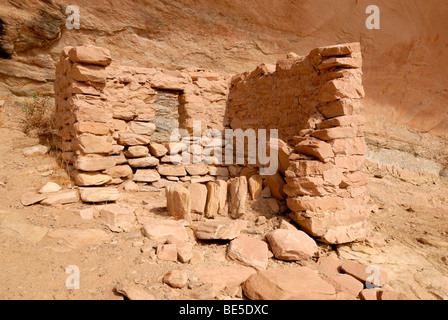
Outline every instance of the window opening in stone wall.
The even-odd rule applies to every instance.
[[[179,128],[179,96],[181,92],[177,91],[169,90],[158,90],[157,98],[155,102],[156,106],[155,118],[154,122],[156,126],[156,131],[152,137],[152,141],[158,143],[164,144],[170,142],[170,135],[173,130]]]

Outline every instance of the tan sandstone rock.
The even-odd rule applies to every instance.
[[[316,272],[306,267],[291,267],[282,269],[279,268],[260,271],[246,280],[243,285],[243,289],[245,296],[252,300],[330,300],[336,298],[336,292],[333,286],[321,279]]]
[[[147,221],[142,229],[143,233],[147,238],[160,242],[165,242],[169,237],[173,237],[178,239],[182,241],[188,241],[189,237],[187,230],[183,223],[181,221],[161,219],[155,219],[155,218]]]
[[[120,193],[116,188],[110,187],[82,187],[84,188],[79,188],[79,192],[81,200],[88,203],[107,202],[112,202],[117,201],[120,197]]]
[[[190,191],[191,199],[191,212],[202,214],[206,213],[207,195],[208,193],[207,188],[205,185],[197,183],[192,183],[188,188],[189,193]]]
[[[167,208],[171,216],[180,219],[184,219],[190,222],[191,220],[191,196],[189,190],[179,184],[173,184],[166,187]]]
[[[233,218],[238,218],[243,216],[246,212],[246,200],[248,189],[247,184],[247,180],[245,176],[234,178],[230,180],[230,213]]]
[[[318,249],[315,241],[305,233],[303,231],[297,230],[278,229],[273,231],[266,236],[274,256],[278,259],[289,261],[306,260],[310,259],[317,253]]]
[[[197,223],[194,227],[194,231],[195,235],[198,239],[205,240],[232,240],[238,237],[243,229],[247,226],[247,221],[239,220],[210,220],[206,221]]]
[[[247,235],[242,235],[230,242],[227,251],[227,257],[229,260],[237,262],[243,265],[251,267],[262,270],[267,268],[268,262],[268,247],[266,242],[251,237]]]

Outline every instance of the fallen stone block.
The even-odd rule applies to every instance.
[[[347,261],[342,262],[341,267],[341,271],[355,278],[360,281],[368,288],[378,287],[382,287],[387,284],[388,280],[387,273],[375,266],[370,266],[366,265],[353,261]]]
[[[45,194],[40,194],[32,192],[26,192],[28,193],[23,194],[21,198],[21,201],[22,205],[27,206],[29,206],[40,202],[46,198],[48,196]]]
[[[74,209],[73,212],[79,215],[81,219],[86,220],[93,220],[98,211],[96,208],[92,207],[87,207],[89,208],[84,208]]]
[[[247,266],[252,267],[258,270],[267,269],[268,263],[268,247],[266,242],[251,237],[247,235],[241,235],[235,239],[229,244],[226,255],[229,260],[234,261],[243,265]]]
[[[51,182],[47,182],[38,192],[38,193],[43,194],[47,193],[56,192],[60,191],[62,188],[57,183]]]
[[[359,294],[359,298],[362,300],[379,300],[379,289],[363,289]]]
[[[79,193],[82,201],[88,203],[112,202],[119,200],[120,196],[118,189],[111,187],[83,187],[79,189]]]
[[[182,241],[189,241],[189,236],[183,222],[174,220],[155,219],[151,219],[142,227],[143,235],[152,240],[159,242],[164,242],[171,236],[178,239]]]
[[[291,267],[289,268],[283,268],[271,269],[260,271],[256,274],[249,277],[243,284],[243,291],[246,297],[252,300],[332,300],[336,298],[336,293],[335,288],[320,278],[316,272],[306,267]]]
[[[395,301],[404,300],[413,300],[412,298],[407,295],[403,293],[398,292],[391,290],[380,290],[378,293],[378,300],[391,300]]]
[[[168,244],[173,244],[176,246],[177,252],[177,259],[182,263],[188,263],[193,257],[193,244],[190,243],[186,241],[180,240],[177,238],[173,236],[168,236],[167,241]]]
[[[198,239],[205,240],[232,240],[238,237],[243,229],[247,226],[247,221],[241,220],[207,220],[209,221],[200,222],[194,226],[194,231],[195,235]]]
[[[156,251],[158,259],[168,261],[173,261],[173,262],[177,261],[177,250],[175,245],[173,244],[162,244],[158,246]]]
[[[366,235],[366,230],[365,221],[370,213],[365,208],[352,208],[338,211],[316,212],[311,212],[311,211],[299,213],[300,212],[292,213],[290,216],[306,233],[318,238],[320,241],[332,244],[339,244],[351,242],[364,238]]]
[[[46,194],[46,198],[39,203],[46,205],[65,204],[75,203],[79,201],[79,196],[78,191],[74,190],[62,190],[64,191],[60,191]]]
[[[169,285],[174,288],[181,288],[186,287],[189,281],[189,276],[187,272],[183,270],[171,270],[164,276],[163,281],[165,283]]]
[[[235,286],[239,286],[246,281],[249,277],[257,272],[254,268],[241,265],[237,264],[225,266],[215,265],[199,265],[193,269],[194,274],[198,276],[200,282],[207,284],[212,284],[214,288],[219,291],[223,290],[227,287]]]
[[[118,293],[123,295],[130,300],[144,301],[155,300],[156,300],[154,296],[150,294],[139,288],[134,284],[123,283],[119,282],[115,287],[115,291]]]
[[[305,233],[299,230],[294,230],[278,229],[271,232],[266,236],[274,256],[278,259],[289,261],[309,260],[317,253],[318,249],[315,241]]]
[[[41,145],[35,145],[37,146],[30,147],[23,149],[23,155],[27,157],[32,157],[34,156],[47,154],[50,150],[51,149],[49,146]]]
[[[335,288],[338,293],[341,292],[345,293],[355,298],[359,296],[360,292],[364,289],[364,285],[359,281],[350,275],[338,273],[326,273],[320,276],[327,282]]]
[[[119,205],[115,204],[111,204],[109,205],[105,205],[100,207],[100,219],[109,225],[114,227],[118,227],[124,230],[130,229],[134,225],[135,221],[134,209],[130,208],[123,207]]]
[[[57,228],[49,231],[47,235],[49,238],[63,240],[72,246],[90,246],[96,244],[100,244],[107,241],[111,241],[112,235],[105,231],[97,229],[91,229],[69,228]]]

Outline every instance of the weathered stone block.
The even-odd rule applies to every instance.
[[[105,68],[99,66],[89,65],[83,65],[75,62],[71,69],[70,75],[74,80],[82,82],[86,82],[105,83],[107,74]]]
[[[191,222],[191,196],[189,191],[184,187],[180,184],[172,184],[174,185],[169,185],[166,189],[167,205],[168,211],[170,215],[178,219],[184,219],[187,221]]]
[[[233,218],[238,218],[243,216],[246,212],[246,200],[248,189],[247,182],[247,178],[244,176],[240,177],[234,178],[230,180],[230,213]]]
[[[67,53],[69,58],[72,62],[80,62],[88,64],[93,64],[103,66],[109,66],[112,61],[111,55],[109,50],[104,48],[89,45],[83,46],[71,47]]]
[[[79,189],[79,193],[82,201],[85,202],[90,203],[109,202],[113,202],[117,201],[120,197],[120,193],[116,188],[112,187],[84,187]]]

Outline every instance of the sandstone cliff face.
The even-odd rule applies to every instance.
[[[290,51],[305,56],[314,47],[358,41],[362,44],[364,65],[365,113],[368,123],[369,160],[386,165],[399,162],[401,166],[422,169],[437,174],[442,173],[448,162],[446,147],[448,135],[448,55],[444,54],[448,44],[448,1],[442,0],[379,0],[374,3],[380,8],[381,30],[368,30],[364,24],[367,18],[366,9],[372,2],[364,0],[307,0],[303,1],[283,0],[272,1],[264,0],[249,5],[246,1],[139,0],[135,1],[109,0],[88,1],[84,0],[62,1],[0,0],[0,100],[21,97],[31,97],[34,92],[52,93],[53,87],[55,62],[65,45],[94,44],[109,48],[116,64],[147,67],[160,66],[174,70],[186,67],[199,67],[223,73],[237,73],[251,69],[262,63],[274,63]],[[80,29],[68,30],[65,26],[65,9],[70,3],[80,7]]]

